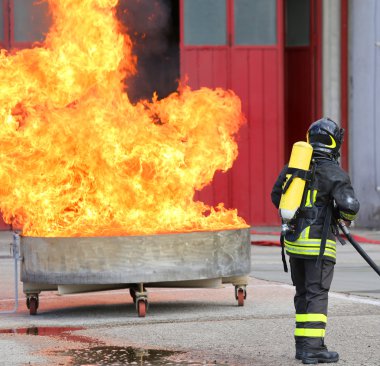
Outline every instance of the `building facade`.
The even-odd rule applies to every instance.
[[[361,203],[360,214],[357,221],[357,225],[380,229],[380,223],[380,0],[368,0],[362,1],[350,0],[349,27],[349,115],[350,130],[349,143],[350,148],[349,152],[350,170],[353,183]]]
[[[140,0],[119,0],[119,9],[129,9],[130,18],[121,18],[137,36],[144,33],[144,37],[135,41],[141,64],[145,66],[144,81],[136,79],[134,84],[144,86],[141,96],[147,97],[156,89],[162,97],[176,89],[175,80],[179,78],[187,79],[192,88],[206,87],[231,89],[239,95],[247,122],[238,135],[239,155],[232,170],[224,174],[217,172],[213,183],[197,194],[197,198],[213,205],[223,201],[228,208],[237,208],[239,213],[251,226],[279,224],[278,214],[270,202],[270,191],[280,169],[288,159],[293,142],[304,140],[307,128],[311,122],[323,116],[328,116],[342,125],[347,130],[341,163],[350,174],[361,205],[357,226],[380,228],[380,81],[380,0]],[[41,42],[49,28],[50,19],[46,2],[36,5],[34,0],[0,0],[0,47],[9,50],[33,46],[34,42]],[[143,26],[152,23],[141,21],[130,23],[133,16],[148,17],[150,12],[156,12],[160,6],[161,32],[156,26],[150,34]],[[158,42],[157,33],[165,40],[165,47],[157,48],[158,52],[152,56],[152,47],[138,47],[139,42]],[[152,73],[161,77],[152,78]],[[151,78],[153,83],[145,84]]]

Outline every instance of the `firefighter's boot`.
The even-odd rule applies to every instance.
[[[295,348],[296,352],[295,355],[295,359],[300,360],[302,360],[302,356],[304,351],[304,341],[303,337],[295,337]]]
[[[302,364],[306,364],[331,363],[338,362],[339,358],[339,354],[336,352],[325,350],[320,350],[322,351],[314,352],[304,352],[302,356]]]

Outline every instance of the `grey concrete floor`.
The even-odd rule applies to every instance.
[[[37,316],[30,316],[25,304],[21,283],[19,307],[16,313],[0,315],[0,365],[78,365],[72,357],[67,356],[72,350],[94,352],[94,345],[142,348],[146,350],[159,349],[183,352],[173,356],[179,365],[222,365],[239,366],[300,365],[294,358],[294,313],[293,304],[294,288],[290,285],[289,275],[283,273],[279,248],[252,246],[252,270],[249,281],[247,298],[243,307],[237,306],[232,285],[216,289],[149,289],[149,308],[146,318],[138,318],[134,304],[127,290],[122,290],[60,296],[53,292],[43,292],[40,296],[40,307]],[[380,321],[379,278],[348,245],[339,249],[333,290],[330,294],[326,341],[330,349],[340,352],[340,364],[347,366],[380,366]],[[13,305],[12,260],[0,258],[0,310],[11,309]],[[47,327],[81,327],[83,330],[71,330],[67,337],[20,334],[19,330],[36,328],[42,331]],[[380,245],[364,245],[372,257],[379,261]],[[0,233],[0,247],[5,248],[9,240],[8,234]],[[146,360],[142,355],[136,365],[159,365]],[[12,330],[13,334],[2,334],[1,330]],[[164,364],[169,366],[173,359],[169,359]],[[90,363],[108,365],[103,359],[103,363]]]

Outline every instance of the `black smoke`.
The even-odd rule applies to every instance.
[[[160,99],[165,97],[169,94],[177,89],[179,76],[179,0],[120,0],[117,10],[117,17],[126,28],[133,42],[133,53],[138,57],[137,66],[138,73],[126,80],[126,88],[131,101],[135,102],[141,99],[150,99],[155,91]]]

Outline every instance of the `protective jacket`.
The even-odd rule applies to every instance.
[[[292,229],[285,235],[285,248],[288,255],[292,257],[303,258],[314,258],[318,257],[320,253],[321,239],[325,230],[326,242],[324,246],[323,258],[336,262],[336,236],[337,232],[334,228],[332,216],[339,217],[347,221],[354,220],[359,209],[359,203],[355,196],[348,174],[342,169],[335,160],[326,156],[314,154],[312,162],[314,173],[305,190],[303,207],[296,215],[289,225]],[[271,198],[274,205],[278,208],[281,198],[283,185],[286,178],[287,166],[285,166],[281,172],[272,189]]]

